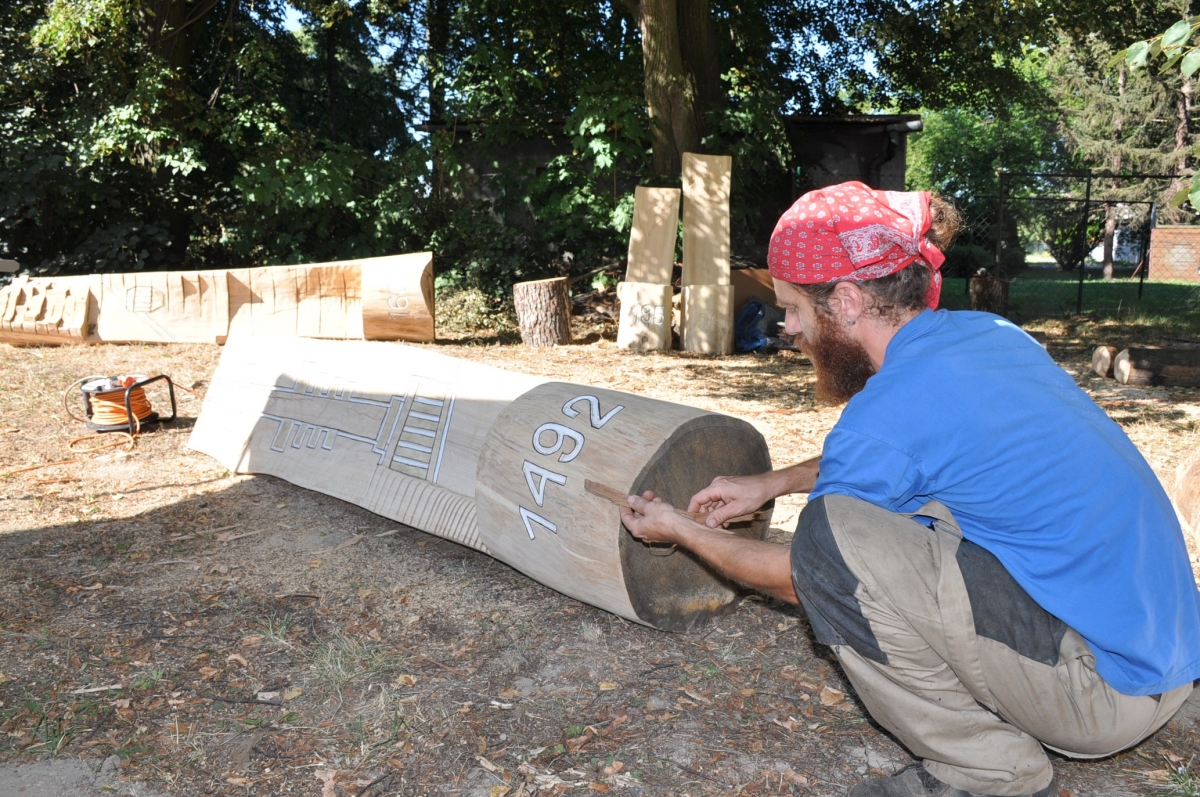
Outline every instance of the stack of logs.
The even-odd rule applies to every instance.
[[[1173,347],[1169,348],[1145,347],[1120,350],[1115,346],[1103,345],[1095,350],[1092,357],[1092,369],[1100,376],[1114,379],[1121,384],[1143,386],[1200,387],[1200,347],[1194,348]]]

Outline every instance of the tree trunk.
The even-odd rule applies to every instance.
[[[449,40],[449,32],[450,0],[426,0],[427,57],[428,61],[427,84],[429,122],[446,122],[446,87],[445,64]]]
[[[1119,353],[1114,363],[1114,376],[1120,384],[1161,386],[1200,387],[1200,349],[1190,349],[1176,348],[1164,349],[1130,348]]]
[[[703,137],[714,131],[707,114],[719,105],[723,94],[720,77],[719,44],[710,9],[710,0],[678,0],[679,36],[684,66],[690,76],[695,89],[694,113],[699,137]]]
[[[660,175],[673,177],[680,173],[682,153],[699,151],[700,143],[695,85],[685,67],[681,43],[677,0],[641,0],[638,6],[638,21],[642,36],[645,99],[653,130],[653,169]]]
[[[1190,145],[1190,114],[1192,106],[1191,97],[1192,90],[1190,78],[1185,78],[1177,98],[1177,113],[1174,151],[1180,154],[1179,160],[1176,166],[1176,173],[1183,177],[1188,167],[1187,151]]]
[[[530,346],[549,346],[569,344],[571,340],[570,327],[570,306],[566,277],[517,283],[513,287],[514,302],[523,344]]]

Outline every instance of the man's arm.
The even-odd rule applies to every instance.
[[[653,493],[647,492],[643,497],[629,496],[629,506],[621,509],[622,521],[634,536],[646,542],[672,543],[688,549],[724,576],[742,585],[793,604],[800,603],[792,582],[790,552],[787,546],[739,537],[701,525],[677,513],[673,507],[654,498]]]
[[[813,489],[819,473],[820,457],[816,457],[790,467],[758,475],[738,477],[718,477],[708,486],[692,497],[687,511],[710,513],[706,521],[707,527],[714,528],[722,525],[730,518],[755,511],[769,501],[780,496],[795,493],[808,493]]]

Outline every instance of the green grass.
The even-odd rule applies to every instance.
[[[1165,326],[1179,333],[1200,333],[1200,283],[1147,281],[1142,284],[1139,298],[1139,280],[1119,273],[1113,281],[1105,282],[1098,273],[1088,268],[1083,284],[1083,313],[1094,318],[1109,318],[1119,320],[1142,319],[1157,326]],[[1078,315],[1079,273],[1035,268],[1020,273],[1013,278],[1009,292],[1010,317],[1021,322]],[[967,279],[953,278],[943,285],[941,306],[951,310],[968,308]]]

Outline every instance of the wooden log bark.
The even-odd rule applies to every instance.
[[[233,471],[270,474],[366,508],[387,517],[488,553],[556,590],[636,622],[679,631],[692,629],[733,600],[736,590],[684,552],[650,548],[623,530],[616,507],[585,490],[588,479],[634,493],[650,489],[679,507],[717,475],[761,473],[772,467],[764,439],[748,424],[734,418],[628,394],[514,374],[414,347],[368,342],[334,342],[283,336],[233,336],[223,354],[188,445],[217,459]],[[770,522],[768,515],[733,528],[740,535],[761,538]]]
[[[1164,349],[1142,348],[1130,348],[1119,353],[1115,359],[1113,369],[1116,380],[1121,384],[1155,386],[1200,387],[1200,349],[1168,348]]]
[[[732,285],[684,285],[681,294],[681,350],[707,354],[730,354],[733,350],[733,311],[734,289]]]
[[[672,341],[672,304],[673,288],[669,285],[623,282],[617,285],[620,315],[618,327],[617,348],[643,351],[656,350],[670,350]]]
[[[971,278],[969,287],[970,297],[970,306],[972,310],[992,313],[1003,316],[1008,313],[1009,291],[1010,281],[987,274],[980,274]]]
[[[1093,371],[1099,376],[1107,378],[1114,378],[1113,366],[1119,351],[1118,347],[1107,345],[1103,345],[1096,348],[1093,353],[1091,362]]]
[[[529,346],[549,346],[569,344],[571,340],[570,327],[570,304],[566,277],[517,283],[513,287],[514,302],[523,343]]]

